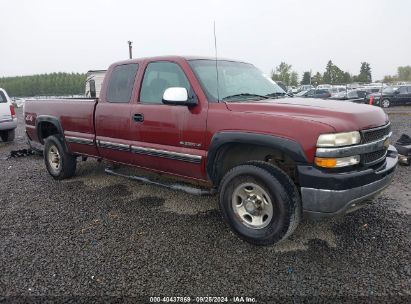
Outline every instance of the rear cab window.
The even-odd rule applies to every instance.
[[[125,64],[123,65],[119,65],[114,68],[111,74],[108,86],[106,98],[107,98],[107,102],[116,103],[129,103],[131,98],[138,66],[138,64]]]

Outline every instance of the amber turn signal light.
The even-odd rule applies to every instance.
[[[339,158],[324,158],[316,157],[315,160],[315,164],[320,167],[329,168],[337,168],[354,165],[358,164],[360,162],[360,158],[359,154],[354,156]]]
[[[334,158],[322,158],[316,157],[315,160],[316,165],[320,167],[331,168],[332,168],[336,167],[337,163],[337,160]]]

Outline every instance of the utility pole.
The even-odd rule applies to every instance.
[[[128,41],[129,51],[129,58],[132,59],[132,41]]]
[[[309,76],[310,82],[310,87],[311,85],[312,71],[310,68],[310,74],[309,72],[310,78]]]

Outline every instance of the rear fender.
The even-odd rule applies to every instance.
[[[45,115],[41,115],[36,118],[36,125],[37,135],[40,143],[44,145],[44,138],[42,137],[41,130],[41,125],[43,122],[47,122],[52,124],[55,126],[57,130],[59,135],[64,136],[64,131],[62,127],[59,119],[53,116]]]

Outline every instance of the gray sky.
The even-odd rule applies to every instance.
[[[181,0],[164,1],[88,0],[36,0],[1,0],[0,33],[0,76],[26,75],[59,71],[72,72],[85,72],[91,69],[105,69],[110,63],[128,58],[127,40],[133,40],[133,57],[161,55],[214,55],[213,20],[217,23],[218,56],[249,61],[267,73],[282,61],[292,64],[301,77],[302,72],[308,70],[323,72],[329,58],[343,70],[358,74],[361,60],[370,62],[374,79],[379,79],[388,74],[395,74],[398,66],[411,64],[411,0],[364,0],[327,0],[252,1],[234,0],[217,1]]]

